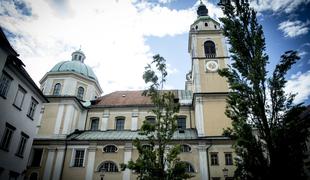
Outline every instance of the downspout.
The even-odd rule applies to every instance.
[[[210,145],[206,148],[207,158],[207,163],[208,173],[209,171],[208,176],[208,180],[210,180],[211,177],[210,172],[209,158],[209,154],[208,156],[209,152],[208,154],[209,149],[213,144],[212,145],[212,140],[210,140]]]
[[[191,106],[189,106],[188,110],[189,108],[189,114],[190,124],[190,128],[192,128],[192,123],[191,110]]]
[[[88,109],[87,107],[87,112],[84,126],[84,132],[86,129],[87,122],[88,116]]]
[[[62,167],[60,175],[60,180],[62,179],[64,166],[65,165],[65,161],[67,149],[67,142],[68,134],[65,139],[65,143],[64,156],[62,164]]]

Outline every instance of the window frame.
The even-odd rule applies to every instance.
[[[178,116],[177,119],[177,129],[180,130],[185,130],[186,128],[186,122],[187,124],[186,120],[187,122],[186,118],[187,120],[186,116]],[[185,121],[181,123],[178,121],[183,120]],[[182,126],[182,127],[178,125],[181,124]],[[183,126],[184,124],[184,128]]]
[[[116,117],[115,120],[115,130],[120,131],[126,130],[125,129],[125,117],[119,116],[121,117]],[[122,128],[118,128],[119,126],[118,125],[118,121],[122,121],[123,123],[122,124]]]
[[[57,96],[61,95],[61,92],[62,86],[60,82],[58,82],[54,85],[53,90],[53,94],[51,95]],[[57,89],[56,87],[57,85]]]
[[[70,166],[76,168],[81,168],[85,167],[85,161],[86,153],[86,149],[84,148],[76,148],[72,149],[72,155],[71,159]],[[79,160],[82,160],[82,164],[80,165],[79,163],[79,166],[76,166],[77,155],[77,151],[83,151],[83,158],[79,157]]]
[[[104,161],[101,163],[100,164],[98,167],[98,172],[102,172],[101,170],[102,169],[104,169],[104,170],[103,172],[108,173],[115,173],[120,172],[119,169],[119,168],[115,162],[111,161],[107,160],[109,161]],[[117,170],[115,171],[111,171],[110,169],[111,167],[110,166],[109,168],[108,172],[105,168],[105,164],[109,164],[109,166],[112,164],[114,167],[113,169]]]
[[[78,99],[83,100],[84,96],[85,88],[81,86],[79,86],[77,92],[77,97]],[[80,91],[81,90],[83,91]]]
[[[22,109],[23,104],[27,91],[20,85],[18,85],[18,89],[15,95],[14,102],[13,101],[13,106],[17,108],[17,109],[21,111]],[[17,97],[19,93],[20,91],[23,95],[21,99],[19,106],[16,101],[17,101]]]
[[[145,119],[145,121],[152,125],[155,125],[156,123],[156,117],[154,116],[146,116]],[[153,121],[153,122],[152,123],[152,121]]]
[[[190,145],[186,144],[181,144],[181,152],[183,153],[187,153],[192,152],[192,149]],[[182,147],[186,147],[185,146],[189,148],[189,150],[187,151],[184,150],[186,149]]]
[[[29,107],[27,115],[31,120],[33,120],[38,103],[39,104],[37,100],[35,98],[31,97],[31,101]],[[34,104],[34,108],[33,106]]]
[[[106,145],[102,148],[102,152],[105,153],[117,153],[119,149],[116,145],[112,144],[108,144]],[[109,147],[113,147],[111,146],[115,147],[116,150],[114,151],[106,151],[105,149]]]
[[[231,152],[226,152],[224,153],[225,159],[225,165],[229,166],[233,165],[233,157]],[[230,155],[230,157],[227,156]]]
[[[5,129],[3,133],[1,138],[0,149],[1,149],[8,152],[10,147],[11,142],[14,134],[14,132],[16,129],[15,127],[10,124],[6,122]],[[10,132],[10,135],[5,135],[8,133],[7,132]],[[9,138],[7,137],[9,136]]]
[[[93,131],[98,131],[99,129],[99,117],[91,117],[90,120],[90,130]],[[96,121],[98,122],[97,127],[97,129],[93,129],[93,122]]]
[[[218,152],[210,152],[210,165],[213,166],[219,166],[219,161]]]
[[[26,133],[22,132],[21,133],[19,144],[17,148],[17,150],[15,154],[17,156],[21,158],[25,157],[23,156],[26,148],[27,142],[29,138],[29,137]]]
[[[210,40],[208,40],[204,42],[203,47],[204,45],[204,49],[205,57],[208,58],[215,58],[216,56],[216,46],[214,42]]]
[[[186,161],[181,161],[187,165],[185,172],[188,173],[195,173],[196,171],[193,165],[190,163]],[[192,172],[191,170],[192,168]]]
[[[0,96],[5,99],[7,98],[7,94],[10,88],[11,83],[13,80],[13,79],[7,72],[3,71],[1,72],[3,72],[0,79]],[[7,79],[4,79],[5,78]]]

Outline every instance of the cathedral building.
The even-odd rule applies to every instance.
[[[72,53],[72,60],[60,62],[44,75],[40,82],[43,93],[49,102],[44,104],[42,111],[40,125],[37,136],[34,141],[30,155],[26,177],[32,180],[38,179],[51,180],[68,179],[107,180],[120,179],[126,180],[135,179],[138,175],[129,170],[121,171],[119,165],[138,158],[138,152],[132,143],[135,138],[147,139],[139,134],[139,130],[142,125],[143,121],[155,121],[155,116],[150,112],[153,107],[150,97],[142,96],[142,91],[118,91],[102,96],[102,90],[96,76],[91,68],[85,64],[87,60],[85,54],[79,50]],[[219,23],[207,15],[208,11],[205,5],[200,4],[197,11],[198,16],[194,23],[190,26],[188,48],[191,58],[191,66],[186,78],[184,90],[171,90],[179,99],[181,105],[177,120],[178,128],[173,137],[173,144],[180,144],[182,148],[180,159],[187,163],[187,171],[195,176],[191,179],[212,180],[222,180],[229,179],[233,176],[235,168],[233,160],[235,155],[232,146],[232,141],[222,135],[224,129],[231,126],[231,120],[224,115],[226,104],[226,99],[229,89],[226,79],[219,76],[217,70],[227,67],[228,60],[225,41]],[[143,141],[146,145],[148,141]]]

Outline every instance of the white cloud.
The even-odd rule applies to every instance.
[[[283,32],[285,37],[290,37],[290,38],[306,34],[309,32],[309,26],[308,28],[309,22],[310,21],[305,22],[305,23],[298,20],[294,21],[286,20],[288,21],[281,22],[279,25],[278,29],[282,31]]]
[[[266,11],[280,12],[285,11],[283,12],[289,13],[295,10],[301,5],[306,4],[310,2],[310,0],[251,0],[250,3],[252,7],[254,7],[255,10],[259,12]]]
[[[174,1],[177,1],[175,0],[159,0],[159,3],[165,4],[170,3]]]
[[[304,73],[299,72],[296,74],[291,76],[291,79],[289,80],[288,81],[285,88],[285,92],[290,93],[297,93],[297,95],[295,98],[294,103],[301,103],[308,99],[310,96],[310,71],[308,71]]]

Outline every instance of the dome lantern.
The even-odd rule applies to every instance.
[[[84,53],[80,50],[80,49],[72,53],[72,61],[79,61],[83,63],[84,63],[84,61],[86,57]]]

